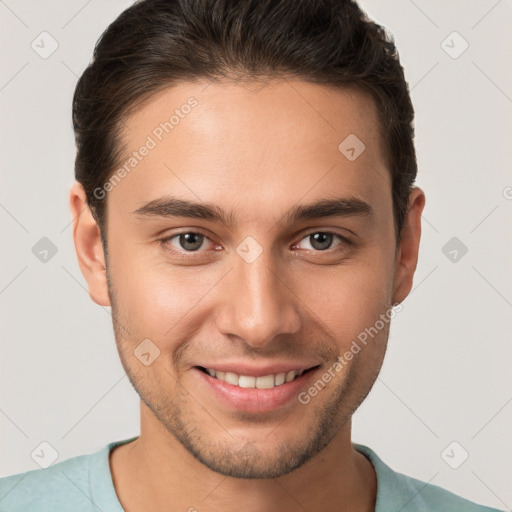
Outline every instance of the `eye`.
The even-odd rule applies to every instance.
[[[200,233],[194,232],[185,232],[183,233],[176,234],[162,240],[162,244],[163,243],[168,246],[171,246],[171,250],[175,250],[189,252],[196,252],[203,247],[206,241],[211,242],[206,236]]]
[[[306,250],[325,251],[332,248],[333,241],[336,236],[340,241],[340,242],[333,247],[337,247],[343,243],[343,242],[348,244],[348,240],[342,236],[334,233],[326,232],[316,232],[310,234],[303,238],[301,242],[304,241],[308,241],[310,247],[305,247]]]

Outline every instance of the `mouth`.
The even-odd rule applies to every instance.
[[[300,368],[286,372],[272,373],[265,372],[265,375],[249,375],[239,374],[232,371],[221,371],[206,367],[194,366],[192,374],[196,380],[197,388],[205,397],[205,403],[215,404],[230,415],[235,411],[258,415],[275,412],[285,407],[303,407],[298,399],[300,392],[304,390],[315,377],[321,365],[317,365],[307,368]]]
[[[211,377],[222,381],[228,384],[242,388],[271,389],[292,382],[304,374],[316,369],[319,365],[306,369],[299,369],[256,377],[254,376],[243,375],[232,372],[226,372],[199,366],[197,368]]]

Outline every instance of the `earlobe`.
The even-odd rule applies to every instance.
[[[393,304],[401,303],[407,296],[411,290],[418,259],[419,246],[421,235],[421,216],[425,203],[425,195],[419,187],[414,187],[409,196],[409,204],[407,213],[402,230],[402,238],[398,248],[396,258],[393,300]]]
[[[108,292],[105,255],[101,241],[100,229],[87,203],[85,191],[80,183],[75,182],[70,191],[70,208],[73,221],[73,238],[80,268],[83,275],[87,282],[90,297],[96,303],[103,306],[110,306],[110,300]]]

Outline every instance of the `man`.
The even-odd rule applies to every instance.
[[[417,169],[413,141],[413,110],[396,50],[381,28],[368,20],[353,1],[315,1],[145,0],[126,10],[105,32],[95,50],[94,59],[78,82],[72,108],[77,145],[76,178],[70,197],[77,257],[93,301],[112,308],[116,343],[125,371],[141,399],[141,431],[138,437],[111,443],[96,454],[76,457],[44,469],[2,479],[0,510],[227,511],[349,510],[354,511],[492,510],[393,471],[368,447],[351,443],[351,418],[374,384],[385,354],[391,319],[410,291],[417,260],[425,195],[414,183]]]

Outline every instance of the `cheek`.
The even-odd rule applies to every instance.
[[[173,267],[161,257],[148,258],[149,250],[129,251],[126,257],[119,257],[123,250],[112,248],[111,255],[110,274],[116,297],[116,303],[121,314],[135,328],[137,337],[146,337],[160,344],[169,343],[173,338],[173,332],[178,332],[190,314],[201,309],[200,303],[222,276],[222,271],[205,267]]]
[[[371,260],[362,261],[351,265],[342,265],[326,273],[325,269],[311,272],[304,272],[299,297],[304,297],[304,301],[315,316],[335,339],[343,346],[348,344],[367,328],[374,325],[379,318],[381,314],[389,310],[392,298],[392,269],[383,264],[383,259],[376,257]]]

